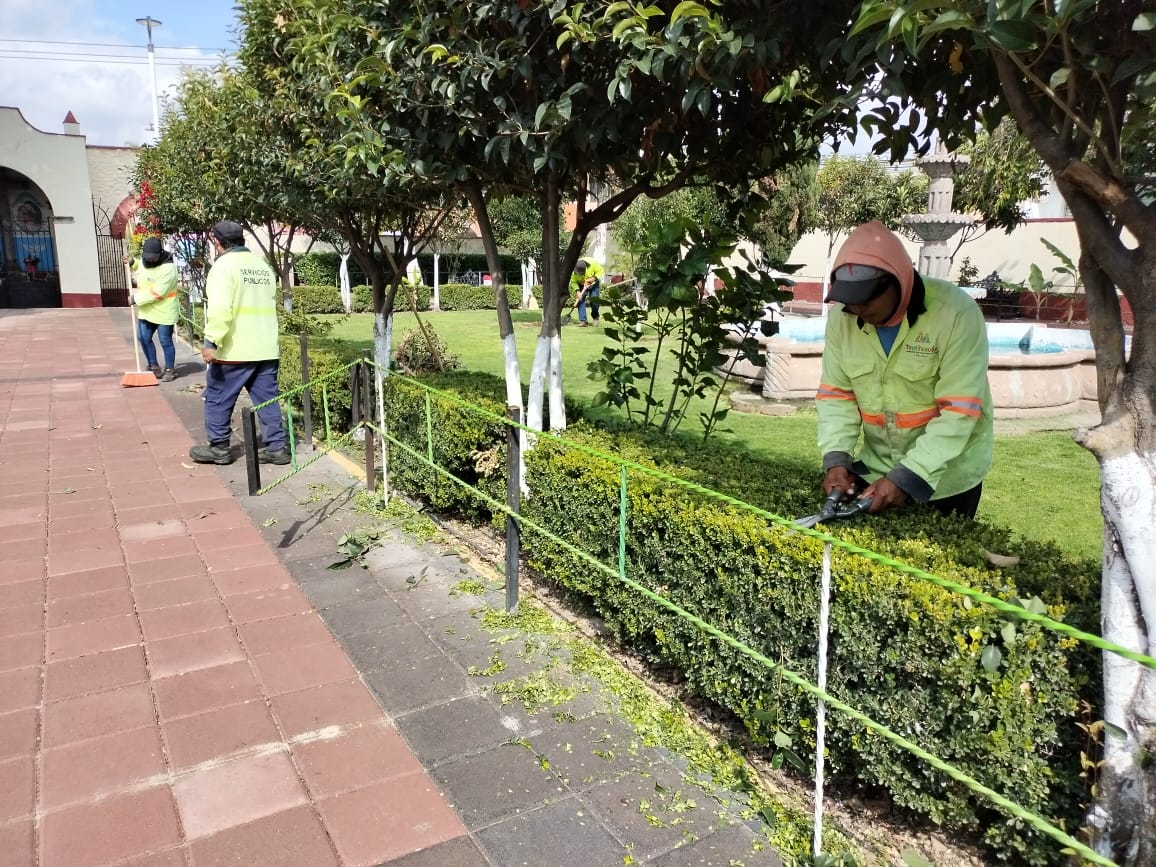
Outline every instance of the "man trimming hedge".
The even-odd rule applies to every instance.
[[[878,512],[912,500],[973,518],[980,500],[982,481],[991,465],[993,440],[992,400],[987,380],[988,340],[981,310],[971,297],[947,281],[921,277],[914,269],[900,239],[877,220],[855,228],[841,248],[834,264],[828,302],[839,302],[827,322],[820,386],[817,395],[819,447],[823,456],[823,489],[871,499],[870,512]],[[864,442],[856,458],[851,457],[861,434]]]

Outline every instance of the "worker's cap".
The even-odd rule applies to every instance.
[[[898,280],[891,272],[869,265],[848,263],[840,266],[832,273],[832,281],[826,302],[836,301],[848,306],[864,304],[881,294],[893,283],[898,285]]]
[[[587,261],[579,259],[574,268],[575,273],[580,276],[585,275],[587,268]]]
[[[142,260],[146,263],[153,264],[160,261],[164,251],[161,239],[156,237],[151,237],[144,240],[142,245],[141,252]]]
[[[239,246],[244,243],[244,230],[238,223],[226,220],[216,223],[212,228],[212,234],[222,245],[228,247]]]

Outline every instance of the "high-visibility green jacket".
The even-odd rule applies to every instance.
[[[582,289],[586,282],[594,279],[601,280],[605,274],[604,268],[594,261],[587,259],[587,268],[585,274],[581,276],[572,272],[569,283],[569,287],[571,295],[575,295]]]
[[[992,400],[987,380],[988,340],[980,307],[965,293],[946,281],[924,278],[926,310],[911,324],[904,318],[889,355],[885,355],[875,328],[836,306],[829,315],[824,346],[821,383],[817,396],[819,445],[825,470],[844,465],[872,483],[885,475],[917,502],[946,498],[969,490],[981,482],[991,466],[993,441]],[[855,459],[851,458],[862,435],[862,447]]]
[[[172,262],[166,262],[151,268],[146,267],[138,260],[135,270],[137,287],[132,296],[140,319],[158,325],[174,325],[179,321],[180,310],[177,269]]]
[[[246,362],[278,359],[279,355],[276,303],[277,279],[273,270],[262,258],[243,247],[235,247],[220,256],[211,267],[206,283],[207,316],[204,339],[215,346],[217,360],[224,362]]]

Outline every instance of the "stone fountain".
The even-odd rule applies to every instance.
[[[932,154],[915,160],[915,166],[930,178],[927,213],[904,215],[901,220],[908,229],[922,240],[919,256],[918,271],[924,276],[947,279],[952,257],[949,240],[961,230],[975,224],[973,217],[952,211],[955,172],[970,161],[966,155],[952,155],[941,142]]]

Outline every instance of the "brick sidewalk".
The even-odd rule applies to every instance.
[[[28,865],[375,865],[466,834],[465,829],[363,683],[346,654],[213,468],[192,466],[186,455],[191,439],[159,388],[122,389],[119,380],[133,358],[107,310],[0,312],[0,718],[0,861],[13,867]]]

